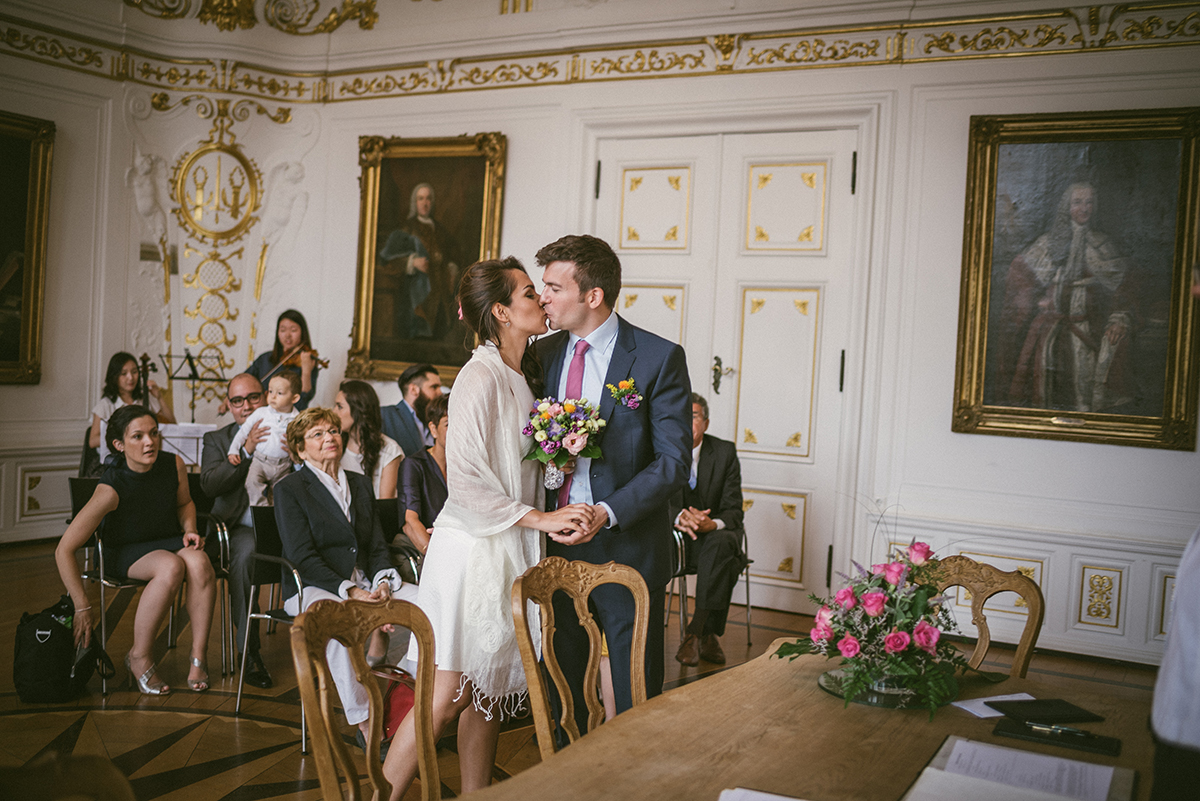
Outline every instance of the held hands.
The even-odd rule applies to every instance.
[[[695,540],[698,534],[708,533],[716,528],[716,524],[710,516],[711,509],[699,510],[694,507],[687,507],[681,511],[675,525],[676,529],[688,535],[691,539]]]
[[[554,541],[563,542],[562,538],[588,528],[594,514],[592,507],[586,504],[571,504],[543,514],[537,527],[548,534]]]
[[[601,505],[573,504],[550,514],[576,509],[587,510],[588,516],[580,516],[573,526],[555,531],[547,531],[548,536],[557,543],[564,545],[572,545],[585,543],[593,539],[608,521],[608,513],[606,508]]]

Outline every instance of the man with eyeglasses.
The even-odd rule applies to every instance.
[[[237,630],[236,641],[240,647],[245,641],[245,626],[254,540],[246,479],[256,447],[267,435],[267,429],[257,424],[251,429],[242,448],[240,465],[232,465],[227,458],[228,450],[240,427],[253,412],[264,405],[265,397],[261,383],[252,375],[241,373],[229,381],[227,403],[233,418],[231,424],[203,435],[201,486],[205,494],[214,499],[212,514],[225,523],[229,531],[230,553],[229,579],[233,622]],[[258,624],[257,620],[251,622],[245,677],[246,684],[265,689],[271,687],[273,682],[260,658]],[[257,612],[258,606],[256,597],[252,603]]]

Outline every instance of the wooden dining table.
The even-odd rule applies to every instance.
[[[810,654],[791,661],[771,656],[783,640],[778,640],[759,658],[660,695],[624,713],[542,763],[475,794],[482,801],[521,800],[540,798],[715,801],[724,788],[744,787],[814,801],[898,801],[949,735],[1089,762],[1131,768],[1138,772],[1134,798],[1149,798],[1153,747],[1148,726],[1150,700],[1147,693],[1117,687],[1101,690],[1044,684],[1032,679],[1010,678],[994,684],[974,673],[960,679],[960,699],[1026,692],[1037,698],[1063,698],[1106,718],[1103,722],[1078,724],[1089,731],[1122,739],[1121,755],[1114,757],[991,735],[997,719],[981,719],[951,705],[938,709],[930,721],[928,709],[889,709],[845,703],[817,686],[818,677],[838,662]]]

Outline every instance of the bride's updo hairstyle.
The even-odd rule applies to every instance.
[[[516,283],[513,270],[527,276],[526,270],[517,258],[510,256],[505,258],[479,261],[471,265],[462,276],[457,297],[463,321],[479,341],[490,341],[498,345],[503,327],[491,310],[495,303],[510,307]],[[527,347],[522,362],[522,372],[535,396],[541,396],[542,375],[540,365],[532,347]]]

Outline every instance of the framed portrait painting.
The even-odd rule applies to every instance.
[[[1200,258],[1197,224],[1200,210],[1199,108],[1162,110],[972,117],[955,386],[954,431],[1190,450],[1196,447],[1198,384],[1196,304],[1190,295],[1194,266]]]
[[[477,260],[498,257],[507,141],[499,132],[450,138],[359,138],[361,205],[355,318],[346,376],[377,380],[396,379],[411,363],[431,363],[438,367],[444,378],[452,379],[470,355],[469,331],[458,317],[457,286],[463,271]]]
[[[41,349],[49,205],[50,173],[55,132],[53,122],[0,111],[0,383],[37,384],[41,376]]]

